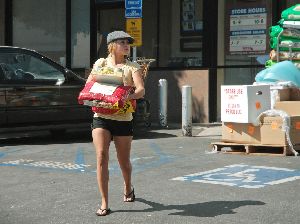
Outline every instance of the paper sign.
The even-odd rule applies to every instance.
[[[132,45],[133,46],[141,46],[142,44],[142,19],[140,18],[136,18],[132,19],[126,19],[126,32],[133,37],[135,41],[134,42]]]

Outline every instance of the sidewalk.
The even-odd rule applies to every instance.
[[[221,123],[213,123],[211,124],[200,124],[193,126],[193,137],[195,133],[196,135],[194,136],[201,137],[208,137],[214,139],[220,139],[222,134],[221,129]],[[198,134],[196,133],[199,132]]]
[[[184,136],[183,135],[182,128],[181,124],[177,123],[170,123],[166,127],[162,127],[158,124],[152,124],[149,128],[141,126],[137,126],[135,132],[136,132],[134,136],[141,137],[145,135],[150,135],[154,138],[158,135],[171,135],[175,137],[186,137]],[[199,137],[215,139],[220,139],[221,137],[221,123],[196,123],[192,124],[192,137]]]

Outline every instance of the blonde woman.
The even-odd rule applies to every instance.
[[[124,191],[123,202],[134,202],[135,198],[135,194],[131,179],[132,169],[130,159],[130,155],[133,131],[132,113],[116,114],[110,115],[98,113],[95,113],[93,118],[92,127],[92,131],[93,143],[96,151],[97,167],[97,178],[99,190],[101,194],[101,206],[96,213],[99,216],[103,216],[108,215],[111,211],[108,205],[108,187],[109,173],[108,169],[109,155],[109,149],[112,139],[116,147],[117,157],[124,180]],[[107,38],[108,50],[109,53],[107,58],[101,58],[96,61],[87,82],[93,80],[101,83],[101,76],[97,76],[95,72],[104,68],[105,71],[118,71],[117,73],[122,75],[122,84],[134,87],[134,92],[128,96],[128,100],[133,99],[138,99],[143,97],[145,93],[144,84],[142,77],[142,72],[139,64],[127,60],[127,58],[130,53],[130,45],[134,40],[131,36],[123,31],[115,31],[108,34]]]

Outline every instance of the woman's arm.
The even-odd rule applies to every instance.
[[[142,98],[145,94],[144,82],[142,78],[142,70],[140,69],[138,70],[132,74],[133,81],[134,83],[135,89],[134,93],[133,93],[128,96],[128,100],[134,99],[138,99]]]

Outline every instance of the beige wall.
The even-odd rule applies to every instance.
[[[166,79],[168,82],[168,119],[167,119],[169,123],[181,123],[182,109],[182,95],[181,91],[183,85],[190,85],[192,88],[193,117],[193,123],[209,123],[209,109],[208,105],[209,100],[208,91],[208,70],[199,70],[167,71],[161,70],[163,71],[149,71],[146,80],[146,93],[145,98],[150,101],[151,122],[158,123],[159,119],[159,113],[158,115],[159,105],[159,98],[158,87],[159,79]]]
[[[5,39],[4,35],[5,31],[4,32],[5,28],[5,12],[4,14],[5,6],[5,0],[0,0],[0,45],[4,45],[4,39],[5,41],[4,37]]]

